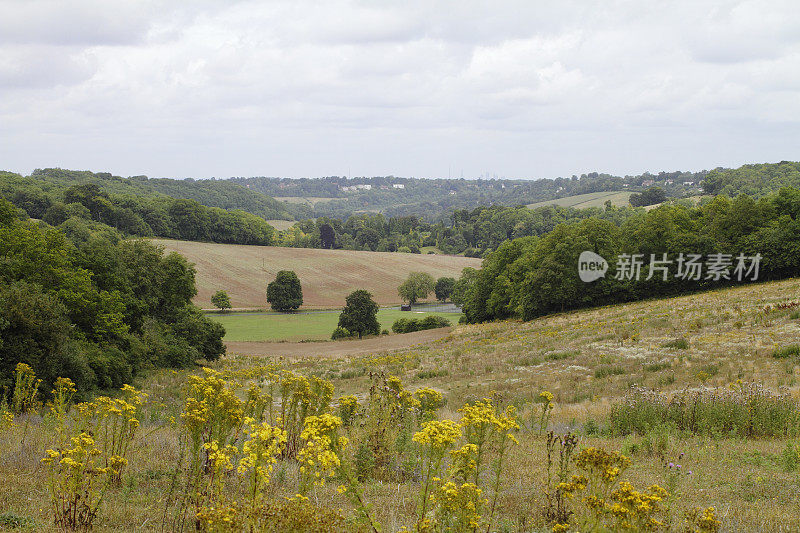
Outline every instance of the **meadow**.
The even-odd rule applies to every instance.
[[[126,451],[102,472],[80,470],[94,481],[92,506],[103,492],[94,522],[97,531],[133,530],[282,531],[557,531],[795,531],[800,529],[800,462],[798,394],[800,390],[800,280],[792,279],[665,299],[562,313],[527,322],[509,321],[456,327],[445,338],[409,349],[329,358],[317,347],[339,343],[315,343],[313,356],[288,361],[233,353],[202,369],[152,372],[136,383],[149,398],[118,416],[100,400],[94,408],[73,409],[66,423],[58,406],[29,408],[0,432],[0,524],[9,529],[55,531],[49,487],[70,477],[70,469],[51,466],[66,456],[83,466],[75,445],[57,443],[83,426],[101,427],[106,419],[136,415]],[[102,465],[110,457],[97,436],[93,458]],[[128,390],[118,397],[132,405],[140,393]]]
[[[613,191],[609,192],[601,192],[581,194],[557,199],[532,203],[526,206],[531,209],[551,205],[557,205],[563,207],[581,208],[598,207],[602,208],[606,201],[611,201],[613,206],[628,206],[630,197],[633,192],[621,191]]]
[[[338,325],[339,311],[317,311],[315,312],[283,313],[214,313],[207,316],[223,325],[226,330],[225,341],[284,341],[329,340],[333,331]],[[379,309],[377,317],[382,329],[390,331],[393,323],[400,318],[424,318],[430,315],[441,316],[448,319],[453,325],[457,324],[461,314],[457,313],[424,312],[420,311],[405,312],[395,309]]]
[[[446,276],[458,278],[464,267],[480,268],[481,259],[431,254],[407,254],[384,252],[372,252],[219,244],[155,239],[155,243],[164,246],[167,251],[176,251],[195,264],[197,270],[196,281],[198,293],[194,300],[195,304],[207,309],[213,308],[210,298],[218,290],[226,290],[234,308],[260,309],[266,307],[266,286],[280,270],[294,270],[302,283],[304,301],[302,309],[333,309],[342,307],[346,296],[355,289],[366,289],[372,293],[375,301],[383,306],[400,304],[397,288],[412,271],[427,272],[435,278]]]

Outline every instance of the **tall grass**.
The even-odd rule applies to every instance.
[[[696,435],[755,437],[769,437],[790,436],[796,434],[800,420],[800,411],[797,401],[787,394],[773,392],[757,383],[744,383],[738,382],[729,388],[718,388],[707,390],[685,390],[671,395],[635,387],[622,401],[612,406],[610,414],[610,427],[615,435],[643,434],[661,425]]]

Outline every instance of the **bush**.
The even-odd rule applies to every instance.
[[[443,317],[434,315],[430,315],[422,319],[415,319],[401,318],[394,322],[391,329],[396,333],[407,333],[424,330],[451,326],[450,321]]]
[[[666,348],[681,349],[689,349],[689,343],[687,339],[683,338],[679,338],[662,344],[662,347]]]
[[[355,336],[350,331],[345,328],[341,327],[336,327],[332,334],[331,339],[336,340],[344,338],[349,338]]]

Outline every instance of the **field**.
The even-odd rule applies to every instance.
[[[296,197],[289,196],[285,197],[273,197],[277,200],[295,204],[306,204],[313,208],[317,203],[323,203],[338,199],[339,198],[321,197]]]
[[[209,298],[218,290],[226,290],[234,308],[266,308],[266,284],[273,280],[278,270],[294,270],[300,278],[303,290],[304,302],[302,309],[328,309],[341,308],[347,295],[355,289],[365,289],[371,292],[378,305],[387,306],[401,303],[396,289],[413,270],[427,272],[435,278],[445,276],[458,277],[464,267],[480,268],[481,260],[454,256],[332,250],[232,245],[165,240],[153,240],[170,251],[177,251],[196,265],[198,294],[194,303],[204,308],[213,308]]]
[[[538,202],[526,205],[529,208],[541,207],[549,205],[556,205],[564,207],[582,208],[597,207],[603,207],[606,201],[611,201],[614,206],[627,206],[632,192],[622,191],[613,191],[611,192],[604,192],[590,193],[566,197],[553,200]]]
[[[267,220],[266,222],[273,227],[276,231],[283,231],[292,227],[297,221],[279,220]]]
[[[328,340],[338,323],[339,312],[318,311],[314,312],[289,314],[281,313],[245,313],[209,314],[210,318],[223,324],[226,329],[225,341],[275,341]],[[399,318],[423,318],[429,315],[443,316],[453,324],[457,324],[461,313],[451,313],[403,312],[395,309],[381,309],[377,315],[382,328],[391,331],[392,324]]]
[[[686,511],[713,507],[720,531],[799,531],[800,450],[795,441],[798,425],[796,406],[789,432],[749,437],[741,434],[758,428],[734,425],[725,431],[702,425],[740,406],[742,414],[759,408],[780,389],[785,402],[797,403],[800,384],[800,334],[800,280],[794,279],[679,297],[558,314],[525,323],[514,321],[455,327],[446,337],[391,352],[326,356],[325,349],[348,343],[309,343],[309,358],[276,359],[264,352],[231,354],[210,366],[244,397],[254,375],[269,371],[256,368],[276,362],[285,371],[330,380],[335,398],[352,394],[365,409],[373,405],[369,391],[395,390],[373,386],[382,374],[398,376],[409,393],[424,388],[442,393],[444,406],[435,412],[436,418],[459,420],[461,405],[486,397],[501,405],[516,407],[520,430],[512,430],[519,444],[509,443],[496,486],[490,461],[478,480],[487,503],[479,503],[481,531],[548,532],[552,526],[543,517],[553,485],[548,485],[546,440],[540,426],[559,433],[574,432],[579,450],[595,447],[629,457],[631,466],[604,475],[629,482],[642,494],[653,484],[665,488],[669,494],[655,501],[671,531],[684,531]],[[278,458],[265,497],[284,501],[282,520],[308,520],[303,505],[343,511],[338,531],[371,531],[358,523],[351,491],[368,504],[369,515],[388,532],[415,526],[418,496],[423,489],[425,448],[391,433],[392,467],[382,471],[362,459],[369,433],[382,420],[356,415],[357,423],[340,430],[350,441],[340,456],[345,463],[373,474],[353,483],[337,478],[303,490],[305,476],[294,459]],[[198,370],[155,372],[139,383],[151,398],[138,416],[142,424],[128,455],[128,463],[121,483],[105,492],[96,523],[98,531],[161,530],[175,492],[176,468],[183,460],[179,439],[187,375],[201,374]],[[40,461],[56,437],[52,422],[35,415],[20,416],[10,430],[0,431],[0,519],[38,531],[54,531],[46,493],[47,473]],[[703,392],[713,398],[745,398],[748,391],[757,391],[746,403],[721,404],[696,414],[699,425],[694,429],[656,423],[646,431],[624,434],[614,429],[612,411],[631,414],[633,385],[674,394]],[[248,498],[235,470],[201,496],[219,504]],[[453,485],[451,496],[465,499],[452,511],[465,510],[468,486]],[[565,503],[577,513],[570,521],[587,515],[580,496]],[[756,420],[759,428],[782,422],[777,410],[772,417]],[[299,491],[306,491],[310,504],[285,502]],[[552,411],[540,400],[542,391],[552,392]],[[496,507],[489,527],[489,504],[497,493]],[[222,487],[226,496],[214,496],[213,487]],[[298,529],[282,522],[285,531]],[[192,518],[183,529],[195,527]],[[342,413],[335,399],[334,413]],[[496,458],[497,448],[486,448]],[[412,432],[420,429],[412,419]]]

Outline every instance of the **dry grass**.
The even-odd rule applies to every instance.
[[[454,256],[291,248],[220,244],[165,240],[153,240],[170,251],[177,251],[196,265],[198,294],[194,302],[204,308],[214,308],[209,299],[218,290],[227,290],[234,308],[266,308],[266,284],[273,280],[279,270],[294,270],[300,278],[304,296],[304,308],[339,308],[343,306],[345,297],[356,288],[369,290],[381,306],[400,303],[397,288],[413,270],[427,272],[436,278],[444,276],[458,277],[464,267],[480,268],[481,259]]]
[[[682,466],[693,471],[670,488],[674,494],[673,507],[679,524],[680,510],[696,506],[715,506],[724,531],[800,531],[800,509],[797,504],[800,472],[783,459],[788,439],[745,440],[737,438],[681,436],[664,432],[620,438],[585,435],[586,422],[603,426],[611,404],[619,400],[633,383],[666,391],[703,386],[697,373],[709,373],[705,386],[724,386],[737,379],[758,381],[773,389],[784,387],[797,397],[800,372],[796,359],[776,359],[771,356],[776,347],[800,342],[800,321],[788,310],[765,310],[766,306],[796,298],[800,287],[798,279],[682,297],[561,314],[526,323],[513,321],[473,326],[459,326],[443,339],[397,351],[298,358],[286,362],[293,370],[333,380],[337,396],[352,393],[364,398],[370,370],[385,370],[402,376],[409,390],[427,386],[443,392],[448,404],[440,415],[452,417],[464,401],[496,393],[520,407],[523,420],[531,425],[538,411],[528,403],[544,389],[554,392],[556,405],[549,427],[558,431],[572,430],[582,434],[580,446],[597,445],[631,455],[633,466],[624,476],[640,488],[654,483],[670,485],[661,457],[671,460],[683,453]],[[179,413],[185,372],[162,371],[148,377],[143,387],[151,394],[151,406],[127,478],[122,487],[107,493],[97,530],[159,530],[170,469],[175,463],[175,430],[162,422]],[[43,473],[38,462],[48,444],[49,430],[34,418],[24,436],[21,425],[0,436],[0,513],[11,512],[34,521],[31,530],[46,530],[49,526]],[[500,530],[541,532],[545,454],[543,439],[533,431],[521,431],[519,446],[512,449],[500,504]],[[416,483],[371,482],[364,492],[388,532],[413,523]],[[243,368],[269,357],[262,355],[232,355],[216,365],[227,369]],[[328,486],[311,497],[335,508],[348,508],[345,500]],[[292,466],[287,464],[284,491],[290,491],[294,481]],[[597,374],[597,368],[620,367],[623,373]],[[681,349],[675,339],[685,339],[689,346]]]

